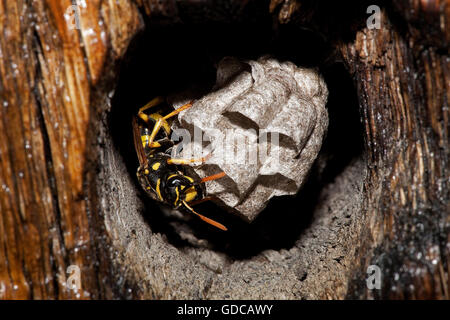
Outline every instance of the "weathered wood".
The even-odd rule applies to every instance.
[[[444,1],[427,1],[419,3],[412,1],[401,6],[400,15],[405,15],[408,25],[407,30],[402,30],[402,20],[384,11],[382,17],[382,28],[378,30],[362,30],[357,32],[355,41],[340,46],[349,71],[354,75],[366,128],[369,174],[366,183],[367,214],[372,218],[368,226],[375,251],[369,255],[365,265],[372,264],[379,265],[382,271],[383,283],[381,292],[368,290],[359,296],[355,293],[349,293],[354,297],[408,298],[425,299],[449,298],[449,280],[448,273],[450,253],[448,245],[449,237],[449,195],[448,185],[449,173],[448,108],[450,82],[448,48],[449,31],[448,24],[450,6]],[[412,26],[414,17],[410,17],[411,12],[421,20],[418,25]],[[424,21],[435,21],[429,25]]]
[[[302,25],[311,27],[327,36],[328,41],[335,42],[349,71],[353,75],[360,103],[360,111],[365,127],[368,175],[365,181],[365,205],[364,214],[368,217],[359,257],[347,297],[356,298],[415,298],[424,299],[449,298],[449,222],[450,217],[448,181],[449,177],[448,105],[450,89],[448,48],[450,36],[448,21],[450,17],[450,6],[448,1],[408,1],[388,3],[359,2],[343,9],[340,3],[318,2],[314,5],[294,0],[279,1],[271,0],[272,7],[281,6],[279,17],[280,22],[295,19]],[[381,8],[381,28],[368,30],[359,13],[373,3]],[[364,285],[368,265],[377,265],[382,269],[382,291],[370,290]],[[297,13],[288,9],[300,6]]]

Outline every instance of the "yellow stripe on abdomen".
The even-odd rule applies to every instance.
[[[156,188],[156,192],[160,200],[163,201],[163,198],[160,191],[160,187],[161,179],[158,179],[157,182]]]
[[[176,199],[174,203],[174,207],[175,206],[178,204],[179,198],[179,194],[180,196],[179,191],[177,186],[175,190],[176,191],[176,195],[177,195]]]

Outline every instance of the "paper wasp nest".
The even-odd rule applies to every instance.
[[[184,138],[182,157],[189,158],[209,154],[213,155],[204,165],[194,168],[199,176],[203,177],[224,171],[228,177],[206,182],[208,194],[216,196],[224,206],[233,209],[251,221],[264,209],[269,199],[275,196],[290,195],[297,193],[320,150],[325,131],[328,125],[328,115],[325,107],[328,91],[323,78],[313,69],[300,68],[289,62],[281,62],[267,57],[254,61],[241,62],[233,58],[224,58],[218,66],[215,90],[195,102],[193,106],[179,115],[180,126],[189,131],[189,139]],[[186,100],[175,103],[177,107]]]

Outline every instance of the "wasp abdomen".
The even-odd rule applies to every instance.
[[[148,161],[145,165],[139,167],[137,174],[140,183],[147,193],[153,196],[156,194],[158,200],[169,204],[175,208],[179,207],[183,200],[187,202],[200,199],[204,196],[203,190],[199,184],[195,184],[193,178],[185,175],[180,171],[178,171],[176,165],[167,164],[167,160],[171,158],[163,153],[149,156]]]

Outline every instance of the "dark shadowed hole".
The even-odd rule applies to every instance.
[[[209,92],[215,81],[215,65],[225,56],[234,56],[249,59],[256,59],[265,54],[271,54],[281,60],[289,60],[299,65],[319,68],[324,76],[330,92],[328,106],[330,119],[329,130],[321,151],[321,162],[316,162],[304,186],[296,196],[272,199],[266,209],[250,224],[209,202],[196,206],[197,211],[228,226],[229,232],[219,231],[194,217],[186,222],[198,238],[207,239],[213,248],[234,258],[247,258],[267,249],[291,248],[302,233],[311,223],[320,192],[326,184],[332,182],[352,160],[362,152],[362,136],[356,94],[351,80],[345,68],[339,64],[324,66],[323,62],[329,57],[328,48],[321,37],[310,31],[292,26],[281,26],[274,31],[271,16],[263,16],[250,24],[187,24],[169,25],[147,24],[145,31],[138,35],[130,46],[122,65],[110,116],[110,127],[114,142],[125,162],[130,174],[138,186],[135,176],[138,163],[133,144],[131,118],[139,108],[156,96],[174,93],[196,86],[202,94]],[[180,248],[191,245],[180,237],[178,231],[171,222],[178,219],[164,215],[158,205],[141,191],[140,197],[145,206],[144,216],[153,231],[165,235],[170,243]]]

